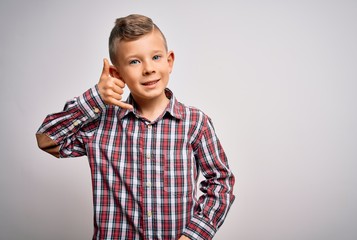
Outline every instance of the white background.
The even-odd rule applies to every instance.
[[[264,0],[236,1],[158,1],[153,0],[113,1],[38,1],[2,0],[0,4],[0,61],[1,83],[0,88],[1,130],[0,151],[0,239],[8,240],[31,239],[37,240],[90,239],[92,232],[92,205],[90,172],[86,158],[58,160],[37,148],[35,133],[46,115],[61,110],[67,100],[79,95],[97,83],[102,69],[102,59],[108,56],[107,41],[115,19],[133,13],[140,13],[151,17],[166,35],[170,48],[176,52],[176,60],[169,86],[181,102],[200,108],[212,118],[237,180],[235,191],[237,198],[215,239],[270,240],[342,240],[357,239],[357,178],[356,174],[357,164],[357,2],[344,0],[274,1]]]

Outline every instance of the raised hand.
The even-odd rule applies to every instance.
[[[107,59],[104,59],[103,68],[98,85],[99,94],[104,102],[105,103],[109,105],[115,105],[125,109],[132,109],[133,107],[132,105],[125,103],[121,101],[124,91],[125,83],[120,79],[114,77],[110,75],[110,67],[109,63]]]

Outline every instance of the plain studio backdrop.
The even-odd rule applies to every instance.
[[[97,83],[102,70],[102,59],[108,57],[107,40],[115,19],[133,13],[140,13],[151,17],[166,35],[169,46],[177,55],[169,86],[181,102],[201,109],[211,117],[237,179],[235,188],[236,200],[215,239],[270,240],[357,240],[357,124],[357,2],[344,0],[274,1],[165,1],[145,0],[128,1],[34,1],[2,0],[0,4],[0,37],[1,49],[0,60],[1,82],[0,107],[1,111],[0,224],[0,239],[7,240],[31,239],[36,240],[90,239],[92,234],[92,203],[90,170],[86,157],[59,160],[37,148],[35,133],[47,114],[61,111],[66,101],[80,94]]]

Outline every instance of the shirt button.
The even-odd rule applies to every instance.
[[[150,123],[148,126],[148,129],[152,129],[152,125]]]
[[[150,211],[148,211],[147,214],[149,218],[152,217],[152,212]]]
[[[101,112],[100,111],[98,108],[94,108],[94,112],[97,113]]]
[[[73,124],[74,126],[78,126],[81,122],[80,120],[76,120]]]
[[[146,159],[148,160],[146,161],[150,161],[151,159],[150,155],[148,155]]]
[[[147,182],[146,185],[147,187],[151,187],[151,185],[152,187],[151,182]]]

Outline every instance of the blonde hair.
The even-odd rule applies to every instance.
[[[136,14],[132,14],[125,17],[120,18],[116,19],[115,24],[110,34],[109,41],[109,53],[112,64],[116,65],[117,63],[116,54],[117,56],[117,49],[116,43],[122,40],[135,40],[146,34],[150,33],[156,29],[160,32],[163,38],[166,50],[167,50],[167,44],[166,39],[164,35],[154,22],[153,22],[151,18],[142,15]]]

